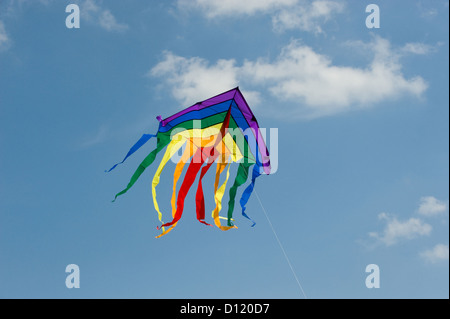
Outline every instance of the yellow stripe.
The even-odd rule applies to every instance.
[[[215,194],[214,199],[215,197],[216,206],[212,213],[213,218],[216,226],[220,229],[224,231],[228,230],[232,228],[238,228],[235,226],[223,226],[221,225],[219,213],[222,207],[221,203],[229,176],[230,163],[217,163],[216,173],[215,188]],[[226,167],[228,166],[226,177],[226,179],[219,189],[217,188],[219,183],[220,176],[223,171]]]
[[[154,206],[155,208],[158,213],[158,218],[162,223],[162,213],[160,212],[156,197],[156,186],[159,184],[160,180],[160,176],[163,169],[169,160],[179,149],[184,143],[185,141],[181,140],[173,139],[167,147],[166,151],[162,160],[153,178],[152,185],[152,193]]]

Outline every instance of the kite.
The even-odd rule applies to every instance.
[[[174,228],[182,216],[185,199],[198,175],[198,183],[195,199],[197,220],[206,225],[212,226],[205,221],[205,203],[203,191],[202,179],[215,162],[216,168],[214,187],[214,201],[216,206],[212,212],[212,216],[215,226],[224,231],[235,228],[233,214],[238,188],[246,183],[249,178],[249,171],[252,166],[250,182],[243,192],[239,201],[243,216],[251,221],[255,226],[255,222],[246,213],[246,205],[253,191],[256,179],[263,174],[270,174],[270,159],[268,150],[256,119],[238,87],[233,89],[197,103],[165,119],[158,115],[159,127],[156,134],[144,134],[131,148],[122,161],[116,164],[106,172],[113,170],[152,138],[156,137],[157,143],[156,148],[148,154],[138,167],[132,176],[126,188],[115,195],[114,201],[121,195],[125,194],[136,182],[148,166],[154,162],[157,154],[165,148],[167,148],[153,178],[152,183],[153,204],[158,214],[158,218],[162,225],[158,227],[163,232],[155,238],[163,237]],[[159,183],[161,174],[168,161],[177,157],[173,180],[173,187],[171,200],[172,212],[172,220],[165,223],[157,201],[156,188]],[[218,215],[222,208],[222,200],[230,174],[230,165],[235,162],[238,166],[233,185],[229,189],[229,196],[227,217]],[[187,163],[187,168],[177,194],[177,184]],[[225,181],[220,184],[220,178],[225,171]],[[227,219],[226,225],[222,225],[221,219]]]

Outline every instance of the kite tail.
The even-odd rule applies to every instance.
[[[162,136],[164,137],[159,138],[158,141],[157,148],[150,153],[141,163],[136,170],[132,176],[129,183],[128,183],[127,187],[120,192],[116,194],[114,199],[112,202],[116,200],[118,196],[122,195],[128,191],[135,183],[139,178],[148,166],[149,166],[153,163],[155,159],[157,154],[170,142],[170,137]]]
[[[216,206],[212,214],[215,223],[218,228],[224,231],[228,230],[232,228],[237,228],[237,226],[232,225],[229,220],[228,226],[223,226],[221,225],[219,213],[222,207],[222,199],[225,192],[226,185],[229,178],[229,171],[231,166],[230,163],[217,163],[216,175],[215,182],[215,192],[214,199],[215,197]],[[221,174],[228,165],[226,179],[222,185],[218,189],[219,180]]]
[[[196,195],[196,212],[198,221],[206,225],[211,226],[212,226],[204,221],[205,217],[205,208],[204,195],[202,185],[202,180],[204,176],[212,165],[214,161],[214,158],[210,158],[207,165],[202,168],[201,173],[199,179]]]
[[[237,189],[247,181],[248,177],[248,173],[250,165],[246,164],[240,163],[234,183],[230,189],[229,191],[228,212],[227,217],[228,215],[228,226],[232,226],[232,222],[231,222],[235,204],[235,200],[237,192]]]
[[[256,223],[245,213],[246,207],[245,207],[253,191],[255,183],[256,178],[258,178],[261,174],[259,171],[259,165],[255,165],[252,171],[252,178],[251,183],[245,190],[242,195],[240,200],[240,204],[242,209],[242,215],[248,219],[253,222],[252,228]]]
[[[162,223],[162,214],[160,211],[159,206],[157,200],[156,192],[156,188],[160,181],[160,176],[164,168],[169,160],[185,143],[185,141],[172,140],[170,144],[168,146],[161,162],[156,172],[155,173],[152,183],[152,194],[154,206],[158,214],[158,218]]]
[[[156,228],[158,229],[170,226],[177,222],[181,218],[184,208],[184,204],[185,198],[193,183],[204,162],[203,156],[201,156],[202,150],[200,147],[196,152],[194,156],[194,160],[190,164],[185,175],[184,180],[180,188],[177,200],[177,208],[175,214],[172,221],[164,224]]]
[[[171,201],[172,211],[172,217],[174,217],[176,212],[176,189],[177,183],[185,165],[188,160],[192,155],[191,150],[192,152],[193,148],[191,148],[187,145],[185,150],[180,161],[177,163],[174,174],[173,185],[173,189]],[[176,225],[178,223],[174,223],[171,227],[166,230],[163,229],[163,232],[159,235],[154,238],[159,238],[165,235],[171,231]]]
[[[125,160],[140,148],[149,140],[153,137],[156,137],[156,135],[148,134],[143,134],[141,138],[132,146],[122,161],[117,163],[110,168],[109,170],[105,170],[105,172],[109,172],[116,168],[119,165],[125,162]]]

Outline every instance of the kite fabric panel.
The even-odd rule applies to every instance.
[[[114,201],[121,195],[125,194],[136,182],[148,166],[154,162],[157,154],[165,148],[165,152],[152,180],[152,192],[154,207],[158,214],[158,218],[162,225],[158,227],[163,232],[155,238],[165,235],[174,228],[182,216],[185,199],[198,175],[198,182],[195,199],[196,203],[196,216],[199,222],[211,226],[205,220],[205,204],[203,190],[202,179],[214,163],[216,163],[214,190],[215,209],[211,212],[214,224],[223,231],[238,227],[233,224],[233,214],[238,188],[246,183],[252,166],[251,180],[243,192],[239,201],[242,211],[242,215],[251,221],[255,225],[254,221],[246,214],[246,205],[253,191],[256,179],[262,174],[270,174],[270,162],[269,153],[256,119],[238,87],[193,105],[165,119],[158,116],[159,126],[156,135],[144,134],[131,148],[122,161],[116,164],[105,172],[110,172],[127,159],[153,137],[157,138],[156,148],[148,154],[138,167],[132,176],[126,188],[115,195]],[[161,174],[168,161],[175,156],[179,157],[180,150],[182,154],[175,168],[171,201],[172,211],[172,220],[168,222],[163,222],[163,214],[160,210],[157,200],[156,188],[159,183]],[[223,217],[218,214],[222,208],[222,200],[230,175],[230,165],[235,162],[238,166],[234,181],[229,190],[229,196],[227,216]],[[184,177],[177,194],[177,185],[185,167],[188,163]],[[220,177],[225,173],[225,179],[220,185]],[[222,225],[221,219],[226,220],[226,225]]]

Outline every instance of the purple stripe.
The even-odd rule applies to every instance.
[[[169,122],[176,118],[194,110],[199,110],[219,103],[232,99],[235,95],[236,91],[238,91],[238,87],[231,90],[226,92],[225,92],[201,102],[197,102],[197,103],[171,116],[165,119],[161,122],[164,127],[168,122]]]

